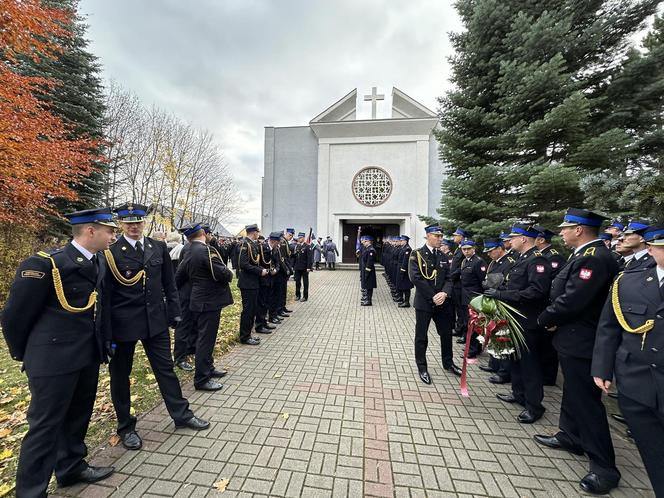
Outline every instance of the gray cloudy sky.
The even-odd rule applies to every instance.
[[[446,33],[459,30],[459,21],[449,1],[435,0],[80,0],[81,12],[87,16],[92,51],[100,58],[106,79],[113,79],[138,94],[147,106],[154,104],[172,112],[198,127],[209,129],[214,133],[232,170],[246,208],[232,220],[222,220],[231,230],[260,219],[260,187],[263,168],[263,139],[265,126],[305,125],[316,115],[356,86],[361,94],[369,93],[374,85],[388,96],[393,85],[435,110],[437,97],[448,88],[449,71],[446,57],[452,53]],[[368,102],[360,110],[360,116],[371,116]],[[384,103],[382,111],[387,115],[388,109]]]

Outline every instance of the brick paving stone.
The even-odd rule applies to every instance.
[[[140,417],[137,428],[146,443],[140,452],[129,452],[120,447],[103,447],[92,453],[91,461],[117,467],[117,475],[96,485],[57,489],[57,496],[105,497],[158,496],[290,497],[361,496],[392,497],[580,497],[578,481],[586,472],[588,460],[563,452],[546,450],[531,439],[534,434],[556,432],[562,390],[558,387],[545,387],[545,417],[532,427],[519,424],[515,418],[519,410],[498,401],[494,394],[506,391],[505,386],[493,386],[475,364],[468,367],[471,398],[460,397],[457,378],[447,374],[439,364],[440,339],[430,330],[428,360],[433,383],[428,387],[419,381],[413,355],[414,310],[396,308],[381,276],[372,307],[359,307],[358,272],[313,272],[308,303],[291,303],[294,313],[257,347],[236,346],[216,363],[230,371],[220,392],[208,393],[194,391],[191,385],[182,386],[196,414],[212,421],[209,431],[175,430],[163,404]],[[653,497],[639,454],[621,427],[616,426],[613,434],[619,468],[624,478],[611,497]],[[212,486],[222,478],[229,479],[228,489],[221,495]],[[462,346],[454,344],[457,364]]]

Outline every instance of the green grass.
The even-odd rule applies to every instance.
[[[11,359],[4,340],[0,343],[0,496],[13,496],[16,468],[22,438],[27,430],[26,413],[30,398],[26,375],[20,370],[21,364]],[[110,379],[107,366],[102,364],[95,406],[86,441],[89,448],[93,449],[107,442],[115,433],[116,422],[110,395]],[[160,403],[162,399],[155,379],[142,346],[138,343],[131,377],[132,389],[132,408],[139,417]],[[215,357],[221,356],[238,340],[241,305],[240,293],[235,281],[231,286],[234,304],[223,309],[215,350]],[[193,372],[185,372],[176,368],[176,372],[182,384],[192,381]],[[294,291],[289,286],[289,301]]]

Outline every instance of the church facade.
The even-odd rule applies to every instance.
[[[355,262],[355,244],[359,226],[362,234],[374,235],[379,253],[384,236],[407,234],[418,246],[423,238],[423,224],[417,215],[435,216],[440,200],[444,168],[438,157],[438,145],[433,132],[439,121],[435,113],[396,88],[392,92],[391,117],[376,119],[376,101],[384,99],[374,90],[363,99],[372,102],[372,119],[357,119],[357,88],[312,119],[308,126],[282,127],[265,127],[264,175],[262,182],[262,231],[267,232],[293,227],[298,231],[308,232],[310,226],[317,237],[331,236],[338,245],[343,262]]]

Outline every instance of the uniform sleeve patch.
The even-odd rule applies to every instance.
[[[539,273],[544,273],[545,271],[545,266],[543,265],[536,265],[536,272]]]
[[[42,279],[45,275],[45,273],[40,271],[34,270],[23,270],[21,273],[21,277],[24,278],[29,278]]]
[[[486,266],[481,266],[480,269],[481,267],[481,271],[486,271]]]
[[[592,269],[585,268],[581,268],[580,270],[579,277],[583,280],[590,280],[593,272]]]
[[[553,262],[551,263],[552,267],[553,268],[558,268],[559,264],[558,262]]]

